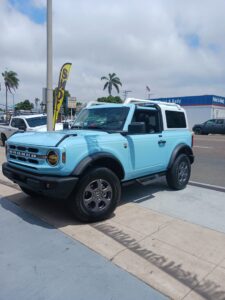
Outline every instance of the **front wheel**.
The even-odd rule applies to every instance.
[[[76,188],[70,197],[69,201],[72,212],[76,218],[83,222],[94,222],[103,220],[109,217],[115,209],[120,199],[121,195],[121,187],[119,179],[110,169],[102,167],[97,167],[90,170],[81,177]]]
[[[7,140],[6,136],[3,134],[1,134],[2,145],[5,146],[5,143]]]
[[[178,190],[184,189],[186,186],[189,180],[191,172],[191,168],[190,161],[187,155],[186,154],[182,154],[178,156],[172,166],[167,172],[166,177],[168,186],[173,189]]]

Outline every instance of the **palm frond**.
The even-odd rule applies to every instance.
[[[108,80],[110,79],[105,76],[104,76],[100,78],[102,79],[100,80]]]
[[[107,87],[109,83],[110,82],[106,82],[103,88],[104,91]]]
[[[109,73],[109,78],[112,79],[113,79],[114,75],[115,76],[117,75],[114,73],[110,74],[112,73]]]
[[[118,85],[113,82],[112,85],[113,83],[113,85],[116,89],[119,94],[119,89]]]
[[[117,80],[113,79],[113,83],[117,84],[118,85],[122,86],[122,84],[120,80]]]

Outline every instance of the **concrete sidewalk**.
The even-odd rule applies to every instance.
[[[46,223],[26,212],[8,200],[0,199],[0,299],[5,300],[15,300],[19,299],[28,300],[37,300],[42,299],[51,300],[85,300],[90,299],[94,300],[121,299],[133,300],[142,299],[155,299],[162,300],[167,298],[148,286],[144,283],[86,247],[77,241],[67,236]]]
[[[7,186],[1,186],[1,192],[7,199],[19,205],[26,210],[37,216],[69,236],[87,246],[107,259],[142,280],[150,286],[173,299],[225,299],[225,234],[220,232],[181,220],[141,206],[135,203],[125,203],[117,208],[113,217],[108,221],[92,224],[81,224],[75,221],[66,210],[62,203],[44,199],[35,200]],[[204,195],[209,195],[206,189]]]

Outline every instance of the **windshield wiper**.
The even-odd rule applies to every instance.
[[[71,129],[82,129],[84,128],[80,125],[73,125],[72,124]]]
[[[86,126],[82,128],[85,129],[89,129],[100,130],[107,131],[105,129],[99,126]]]

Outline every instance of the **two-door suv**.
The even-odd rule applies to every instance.
[[[157,176],[165,175],[169,186],[174,189],[183,189],[188,183],[194,158],[192,150],[192,134],[189,130],[185,110],[176,104],[128,98],[123,104],[111,104],[91,103],[82,110],[70,130],[54,132],[36,132],[18,133],[9,138],[6,144],[7,162],[2,165],[4,175],[20,186],[22,191],[32,196],[45,196],[69,200],[71,210],[78,219],[86,222],[102,220],[110,216],[115,209],[121,196],[121,183],[136,181],[144,185]]]

